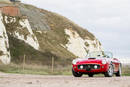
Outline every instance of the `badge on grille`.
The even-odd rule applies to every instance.
[[[88,68],[90,68],[90,65],[88,65]]]

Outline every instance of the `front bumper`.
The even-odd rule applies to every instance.
[[[73,69],[75,72],[88,73],[102,73],[107,72],[108,68],[108,64],[94,64],[88,63],[90,64],[86,63],[88,64],[79,64],[73,65]],[[80,65],[83,65],[83,68],[81,69],[80,70]],[[97,65],[97,68],[96,69],[92,66]]]

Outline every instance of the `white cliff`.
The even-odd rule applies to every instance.
[[[37,39],[33,32],[29,23],[28,19],[23,19],[20,21],[19,22],[22,27],[23,30],[24,28],[27,29],[27,30],[29,34],[27,35],[27,39],[24,38],[24,35],[20,35],[19,32],[15,32],[15,36],[19,38],[17,39],[20,39],[24,41],[30,45],[31,46],[38,50],[39,48],[39,44]]]
[[[9,64],[10,62],[11,57],[10,56],[9,45],[7,33],[5,27],[3,23],[3,18],[1,12],[0,15],[0,54],[1,52],[0,57],[1,62],[3,62],[5,64]]]
[[[18,20],[17,21],[15,17],[10,17],[9,20],[7,16],[5,16],[5,20],[6,24],[18,22],[20,27],[16,26],[17,27],[15,31],[13,32],[12,33],[13,36],[18,39],[22,40],[26,43],[33,47],[34,49],[38,50],[39,48],[39,44],[37,38],[33,32],[29,23],[28,19],[23,19],[25,18]]]
[[[8,30],[6,28],[6,24],[18,22],[19,26],[16,26],[14,30],[9,30],[12,31],[8,33],[12,35],[14,35],[12,36],[18,39],[22,40],[26,43],[33,47],[34,49],[39,50],[39,44],[37,38],[33,32],[29,23],[28,19],[23,18],[23,19],[18,20],[14,17],[8,16],[3,16],[1,12],[0,15],[0,58],[1,62],[5,64],[9,64],[11,59],[9,48],[9,42],[7,32]]]
[[[79,57],[85,57],[86,56],[88,52],[94,51],[98,51],[102,50],[101,46],[100,46],[99,42],[95,37],[95,40],[93,40],[85,39],[85,40],[79,36],[79,35],[76,31],[68,29],[65,29],[65,33],[70,36],[69,37],[68,39],[69,41],[66,45],[67,49],[75,55]],[[88,45],[87,47],[85,44],[86,42]]]

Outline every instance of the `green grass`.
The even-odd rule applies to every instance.
[[[122,75],[125,76],[130,76],[130,66],[123,66],[122,69]]]
[[[122,74],[122,76],[130,76],[130,73],[128,73],[124,74],[126,73]]]
[[[4,65],[0,64],[0,71],[5,73],[9,73],[22,74],[28,74],[43,75],[72,75],[71,72],[71,67],[70,66],[65,68],[64,67],[60,67],[61,69],[58,68],[58,67],[54,67],[54,71],[52,71],[51,66],[47,66],[37,65],[25,65],[23,70],[23,65],[12,64],[8,65]]]

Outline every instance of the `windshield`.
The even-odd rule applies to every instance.
[[[94,58],[99,57],[108,58],[112,58],[113,56],[114,55],[110,52],[100,51],[96,51],[88,53],[87,58],[89,57],[90,59],[90,57]]]

